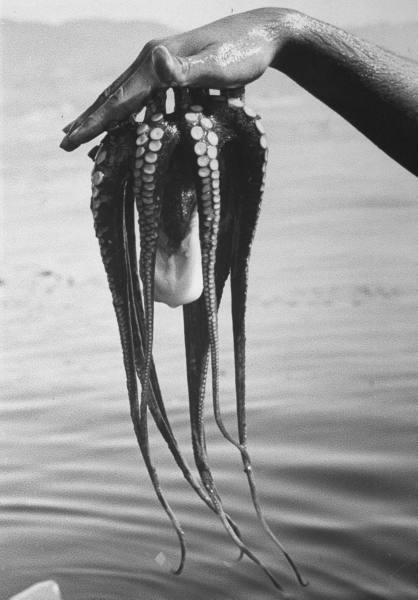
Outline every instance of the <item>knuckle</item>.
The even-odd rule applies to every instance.
[[[111,94],[111,88],[110,86],[107,88],[98,96],[97,101],[97,102],[101,102],[107,100]]]
[[[117,105],[118,103],[123,101],[125,95],[125,91],[123,85],[121,85],[112,95],[110,101],[113,105]]]
[[[143,51],[148,52],[152,52],[156,47],[162,43],[162,40],[158,38],[153,38],[146,43],[143,49]]]

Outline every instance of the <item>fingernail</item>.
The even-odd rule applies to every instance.
[[[80,128],[82,123],[78,120],[80,119],[75,119],[75,120],[66,125],[63,130],[67,135],[71,135]]]
[[[60,148],[61,148],[66,151],[71,151],[77,148],[79,144],[74,143],[67,134],[63,139],[60,144]]]
[[[76,119],[65,126],[62,130],[64,133],[69,134],[76,128],[77,123]]]

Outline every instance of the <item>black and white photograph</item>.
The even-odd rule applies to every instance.
[[[297,0],[266,5],[255,0],[1,0],[0,9],[1,174],[0,179],[0,373],[0,600],[415,600],[418,596],[417,441],[418,347],[418,5],[416,0]]]

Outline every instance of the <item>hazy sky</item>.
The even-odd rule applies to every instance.
[[[45,21],[52,22],[81,18],[105,18],[125,20],[135,19],[160,21],[176,29],[183,30],[194,27],[234,12],[238,12],[261,6],[285,6],[297,9],[338,25],[351,24],[355,25],[382,22],[418,21],[418,0],[283,0],[283,2],[247,0],[71,0],[0,0],[0,11],[3,18]]]

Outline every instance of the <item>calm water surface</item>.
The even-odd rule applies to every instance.
[[[416,273],[418,213],[416,180],[314,101],[298,106],[295,100],[278,106],[261,105],[270,137],[271,159],[266,196],[252,259],[248,317],[248,403],[249,439],[261,500],[271,526],[295,558],[310,586],[299,588],[281,555],[276,553],[254,517],[238,453],[219,436],[208,407],[207,440],[213,470],[225,503],[251,546],[273,570],[291,597],[316,600],[411,600],[416,598],[416,493],[417,305]],[[167,573],[167,563],[178,561],[177,539],[155,498],[136,445],[129,416],[117,329],[89,215],[89,166],[84,150],[69,156],[55,150],[59,135],[48,133],[57,114],[45,111],[10,121],[13,141],[6,151],[6,267],[1,276],[5,296],[3,360],[5,383],[1,405],[1,464],[0,600],[39,580],[53,578],[59,583],[65,600],[223,600],[279,597],[259,569],[247,560],[234,563],[237,553],[216,518],[186,486],[158,434],[152,433],[153,455],[168,497],[185,530],[189,547],[185,571],[179,578]],[[168,410],[181,446],[192,463],[180,312],[161,307],[157,312],[156,358]],[[227,426],[234,429],[232,334],[226,295],[221,316],[222,407]],[[161,551],[168,561],[161,567],[155,559]]]

